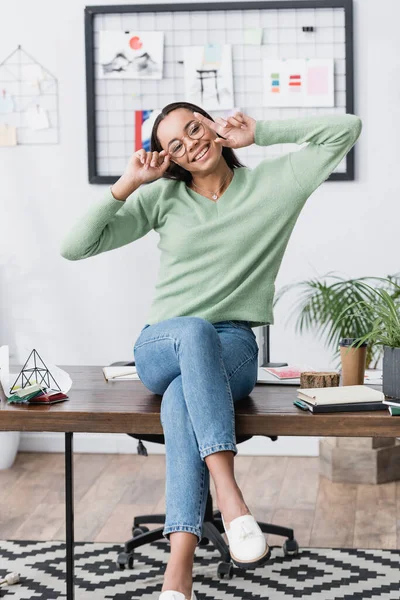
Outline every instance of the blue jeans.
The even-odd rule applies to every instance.
[[[166,452],[166,517],[163,535],[169,542],[169,534],[176,531],[190,532],[196,535],[200,542],[209,488],[209,471],[204,458],[212,453],[229,450],[237,455],[234,402],[248,396],[256,384],[258,368],[258,347],[255,335],[247,321],[223,321],[212,323],[202,318],[185,316],[167,319],[152,325],[145,324],[134,346],[134,355],[138,376],[148,390],[162,396],[160,418],[164,433]]]

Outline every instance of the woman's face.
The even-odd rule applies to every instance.
[[[212,172],[219,162],[222,152],[222,147],[214,142],[217,136],[217,134],[204,124],[204,135],[199,139],[191,139],[186,133],[190,128],[190,123],[196,120],[192,112],[187,109],[181,108],[175,110],[170,113],[160,122],[157,133],[160,142],[163,150],[170,150],[175,146],[181,148],[182,144],[185,150],[184,156],[176,157],[171,157],[171,160],[188,171],[193,173],[200,172],[204,174]],[[206,153],[199,159],[199,155],[207,148]]]

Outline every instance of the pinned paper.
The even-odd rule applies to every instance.
[[[263,63],[264,75],[264,102],[266,106],[281,107],[334,107],[334,59],[264,59]]]
[[[116,31],[99,31],[99,47],[98,51],[99,61],[98,77],[102,78],[123,79],[162,79],[163,75],[164,49],[164,33],[160,31],[147,31],[135,30],[130,32]]]
[[[202,106],[206,110],[228,109],[234,106],[234,97],[232,67],[232,50],[230,44],[219,45],[189,46],[183,47],[184,61],[185,99],[194,104]]]
[[[17,138],[16,129],[14,126],[6,124],[0,124],[0,147],[15,146],[17,145]]]
[[[25,116],[28,127],[32,129],[37,130],[49,128],[49,123],[46,111],[39,105],[29,106],[25,113]]]
[[[14,104],[13,97],[4,89],[3,88],[2,93],[0,96],[0,113],[3,114],[12,113],[14,110]]]
[[[244,43],[247,44],[255,45],[259,45],[262,43],[263,35],[263,29],[261,28],[248,28],[244,30]]]

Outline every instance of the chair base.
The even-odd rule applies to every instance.
[[[129,568],[133,568],[134,560],[134,549],[157,540],[164,539],[163,532],[165,521],[165,514],[153,514],[151,515],[142,515],[134,517],[132,532],[133,537],[125,543],[123,552],[118,555],[117,564],[120,569]],[[225,532],[220,511],[218,510],[213,510],[211,493],[208,493],[207,503],[203,525],[203,536],[199,544],[201,546],[205,546],[211,543],[219,553],[222,561],[218,566],[218,577],[221,579],[225,577],[232,578],[234,571],[228,545],[222,536]],[[258,522],[263,533],[279,535],[287,538],[283,545],[283,549],[285,556],[294,556],[298,554],[299,550],[298,544],[294,538],[294,533],[293,529],[262,522]],[[162,524],[162,527],[151,530],[141,524]]]

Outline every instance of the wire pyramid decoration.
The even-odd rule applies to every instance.
[[[0,111],[0,125],[8,127],[15,127],[17,137],[17,145],[59,144],[59,114],[58,79],[45,67],[19,45],[15,50],[0,62],[0,93],[3,101],[7,98],[14,108],[6,111]],[[32,129],[26,123],[25,111],[35,108],[39,111],[45,111],[48,119],[48,128]],[[25,69],[36,69],[37,81],[27,81],[24,77]]]
[[[36,349],[33,349],[30,354],[13,385],[10,389],[10,392],[16,391],[19,387],[15,387],[20,380],[22,389],[28,386],[36,383],[40,385],[44,382],[45,388],[58,389],[61,393],[61,389],[42,359]],[[29,366],[29,360],[33,361],[34,366]],[[53,387],[50,383],[50,378],[54,383],[56,387]]]

